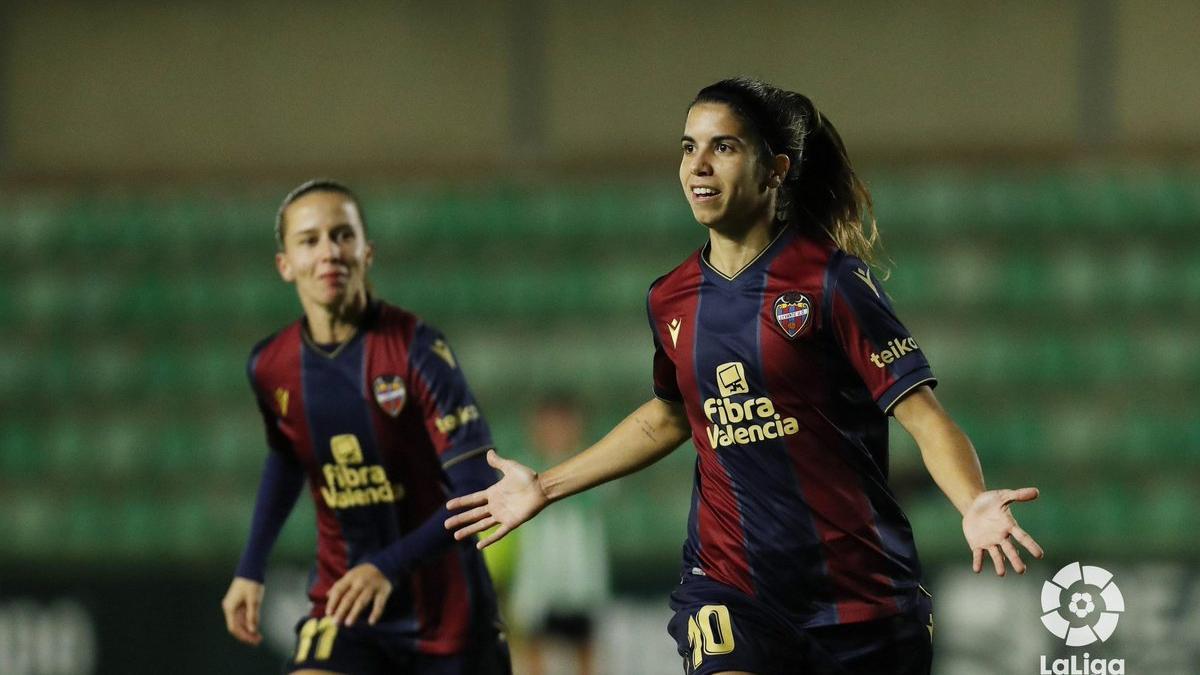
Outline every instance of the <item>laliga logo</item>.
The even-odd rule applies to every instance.
[[[1111,573],[1099,567],[1083,566],[1076,562],[1063,567],[1051,580],[1044,583],[1041,596],[1043,614],[1042,622],[1051,633],[1064,640],[1067,646],[1077,647],[1107,640],[1115,630],[1120,614],[1125,608],[1122,594],[1113,582]],[[1085,652],[1081,657],[1074,655],[1049,662],[1045,655],[1041,656],[1039,674],[1044,675],[1125,675],[1125,660],[1118,658],[1114,659],[1092,658]]]
[[[1065,640],[1067,646],[1076,647],[1090,645],[1098,640],[1106,641],[1115,630],[1120,614],[1125,609],[1123,597],[1118,587],[1112,581],[1112,574],[1103,568],[1092,566],[1082,566],[1077,562],[1064,566],[1051,580],[1045,582],[1042,589],[1041,600],[1043,615],[1041,619],[1046,628],[1057,637]],[[1085,588],[1077,588],[1068,597],[1066,609],[1069,617],[1063,615],[1061,611],[1064,604],[1064,593],[1081,582]],[[1102,601],[1102,608],[1097,612],[1097,600]],[[1094,587],[1097,591],[1086,588]]]

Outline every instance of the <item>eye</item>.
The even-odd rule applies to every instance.
[[[721,142],[717,144],[716,149],[718,153],[724,153],[732,151],[734,149],[729,144]]]
[[[694,152],[695,148],[694,144],[690,143],[684,143],[682,146],[683,154],[691,154]]]

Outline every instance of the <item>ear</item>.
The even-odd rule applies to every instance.
[[[281,278],[286,282],[291,283],[295,281],[295,274],[286,256],[282,251],[275,254],[275,261],[277,270]]]
[[[790,169],[791,160],[786,154],[776,154],[771,161],[770,173],[767,184],[772,188],[777,188],[781,186]]]
[[[374,248],[373,242],[367,241],[364,256],[364,268],[369,270],[373,262]]]

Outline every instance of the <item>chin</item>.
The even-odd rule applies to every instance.
[[[718,215],[710,211],[698,211],[693,208],[693,216],[696,221],[707,228],[713,229],[720,221],[719,213]]]

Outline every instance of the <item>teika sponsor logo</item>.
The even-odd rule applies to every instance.
[[[435,426],[442,434],[449,434],[453,432],[458,428],[463,427],[480,418],[480,414],[476,405],[472,404],[466,406],[460,407],[446,415],[435,419]]]
[[[920,349],[913,337],[909,337],[904,339],[892,339],[887,344],[887,348],[878,353],[871,353],[869,358],[877,368],[883,368],[906,355]]]

